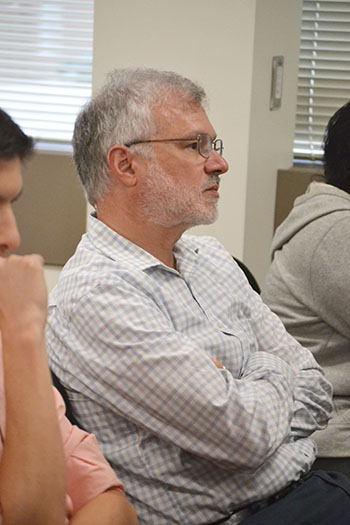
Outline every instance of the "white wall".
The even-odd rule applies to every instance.
[[[55,285],[57,281],[62,267],[58,266],[46,265],[44,269],[45,280],[48,293],[49,292],[50,292]]]
[[[209,115],[219,137],[223,138],[225,146],[224,154],[231,167],[229,172],[222,177],[219,219],[214,225],[196,228],[192,231],[199,234],[212,234],[219,238],[230,252],[241,258],[245,257],[260,281],[266,270],[273,223],[275,180],[276,169],[291,163],[291,137],[295,107],[295,94],[296,78],[295,63],[297,54],[301,0],[175,0],[97,0],[95,4],[95,23],[93,77],[93,90],[103,84],[107,72],[114,67],[146,66],[177,71],[199,82],[207,91],[210,102]],[[272,55],[284,53],[288,81],[283,100],[283,112],[268,112]],[[256,193],[256,183],[270,197],[260,202]],[[254,236],[247,241],[247,233]],[[259,250],[254,254],[255,244]]]
[[[293,163],[292,146],[293,142],[296,100],[296,89],[299,47],[299,40],[302,2],[297,0],[257,0],[257,7],[255,17],[254,53],[253,64],[252,89],[247,172],[247,194],[245,212],[244,245],[243,259],[261,283],[270,264],[270,248],[273,232],[277,172],[277,168],[289,168]],[[270,111],[269,107],[270,97],[272,56],[284,55],[284,70],[282,104],[278,110]]]

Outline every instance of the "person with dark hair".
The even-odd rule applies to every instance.
[[[327,183],[342,190],[350,195],[350,152],[349,148],[350,144],[350,101],[336,111],[329,121],[324,136],[324,154],[323,158],[324,172],[325,179]]]
[[[318,446],[318,457],[314,468],[325,468],[350,473],[350,299],[347,288],[350,281],[350,101],[330,118],[324,136],[324,171],[326,183],[312,182],[304,195],[297,198],[289,215],[277,229],[272,242],[272,262],[265,281],[262,294],[263,299],[281,319],[289,333],[312,352],[333,386],[334,414],[327,428],[312,435]]]
[[[34,148],[33,139],[25,134],[21,129],[11,118],[7,113],[0,108],[0,142],[1,146],[0,155],[0,160],[10,160],[16,158],[23,162],[27,157],[31,155]]]
[[[75,525],[133,525],[137,523],[134,511],[124,496],[122,485],[100,452],[95,437],[71,425],[64,415],[63,401],[57,391],[53,389],[46,356],[44,333],[47,310],[47,299],[42,266],[43,262],[39,255],[16,256],[7,254],[18,246],[20,238],[11,204],[19,197],[22,187],[21,164],[33,151],[33,142],[5,112],[0,109],[0,521],[7,525],[17,524],[36,525],[63,525],[68,522]]]
[[[249,284],[241,269],[221,244],[212,237],[185,234],[193,225],[210,224],[216,220],[221,177],[229,169],[223,154],[223,141],[218,137],[205,111],[206,97],[202,87],[177,73],[144,68],[113,70],[101,90],[82,109],[76,121],[73,141],[74,159],[79,178],[88,199],[95,209],[89,217],[88,230],[61,272],[58,283],[50,295],[47,334],[47,348],[52,369],[66,389],[79,423],[96,435],[108,460],[122,476],[141,525],[204,525],[217,523],[282,524],[310,523],[346,525],[350,515],[350,480],[340,474],[334,477],[324,472],[307,476],[315,457],[315,445],[308,435],[326,425],[331,413],[331,388],[311,353],[294,340]],[[311,521],[302,521],[307,513]]]

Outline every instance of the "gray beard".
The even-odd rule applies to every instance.
[[[141,213],[149,222],[166,227],[176,226],[183,224],[188,228],[198,225],[211,224],[217,219],[217,199],[213,200],[211,207],[208,199],[207,205],[200,199],[201,195],[200,190],[197,196],[192,192],[191,193],[179,185],[175,185],[173,181],[163,169],[159,167],[158,163],[154,161],[150,161],[148,175],[146,182],[139,201]],[[206,185],[219,182],[219,176],[209,176]]]

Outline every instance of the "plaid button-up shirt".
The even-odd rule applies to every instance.
[[[58,284],[50,296],[47,341],[51,367],[68,389],[76,415],[84,428],[96,434],[105,455],[119,475],[143,525],[190,525],[209,524],[228,516],[241,506],[274,493],[309,470],[315,456],[315,446],[309,435],[326,424],[331,412],[331,388],[311,354],[288,335],[280,321],[251,289],[244,275],[224,248],[213,238],[183,235],[174,250],[178,270],[171,269],[91,216],[88,228],[74,255],[62,270]],[[218,369],[210,358],[217,358],[226,368]]]

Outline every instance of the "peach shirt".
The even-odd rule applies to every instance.
[[[104,458],[100,450],[95,435],[86,433],[77,427],[72,425],[65,416],[65,406],[62,397],[53,386],[57,411],[63,442],[65,459],[67,492],[66,499],[66,510],[68,518],[77,511],[92,498],[111,488],[116,488],[123,491],[123,486],[115,474],[113,470]],[[0,338],[0,456],[1,458],[5,434],[5,407],[4,382],[2,360],[1,337]],[[0,525],[2,520],[0,515]]]

